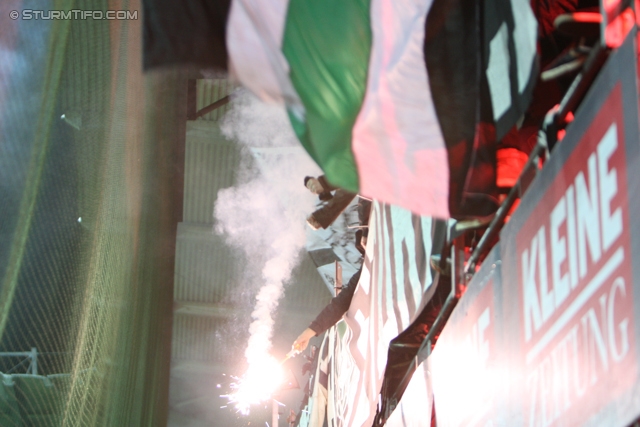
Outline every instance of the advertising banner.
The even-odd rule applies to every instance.
[[[513,417],[521,416],[521,425],[532,426],[602,425],[623,426],[639,415],[640,407],[632,401],[637,394],[638,374],[637,300],[640,296],[638,268],[640,228],[630,220],[638,211],[638,188],[640,184],[638,126],[638,105],[635,67],[636,55],[630,37],[626,44],[612,54],[584,100],[564,138],[553,151],[549,161],[528,190],[518,209],[502,232],[504,300],[510,303],[504,307],[505,338],[511,382],[506,404]]]
[[[438,426],[517,426],[538,427],[569,426],[627,426],[640,416],[640,244],[640,223],[633,220],[640,212],[640,149],[638,117],[637,56],[632,33],[620,48],[612,52],[579,108],[562,141],[558,142],[544,168],[534,180],[500,236],[500,245],[493,249],[469,285],[438,340],[430,361]]]

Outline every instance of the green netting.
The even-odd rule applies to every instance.
[[[49,426],[57,426],[61,425],[63,415],[62,410],[64,403],[63,401],[66,397],[61,389],[56,388],[53,384],[47,377],[28,374],[16,374],[12,376],[15,386],[15,392],[20,412],[24,423],[28,425]]]
[[[141,64],[142,11],[139,2],[84,2],[59,1],[52,3],[2,2],[0,12],[3,18],[16,8],[47,7],[52,10],[137,10],[138,20],[0,20],[0,371],[4,373],[0,395],[0,426],[90,426],[161,425],[166,424],[171,333],[172,296],[176,225],[182,212],[182,179],[186,94],[186,76],[174,72],[143,76]],[[5,352],[28,352],[37,349],[37,371],[32,359],[21,356],[1,356]]]
[[[1,375],[0,390],[0,425],[5,426],[19,426],[23,425],[22,421],[22,417],[20,413],[17,399],[15,393],[15,386],[10,376]]]

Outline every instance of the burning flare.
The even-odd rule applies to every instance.
[[[249,413],[250,406],[269,400],[284,380],[284,375],[281,367],[281,363],[272,357],[267,355],[251,364],[243,377],[239,378],[236,383],[231,384],[233,392],[227,395],[230,402],[234,404],[237,410],[245,416]]]

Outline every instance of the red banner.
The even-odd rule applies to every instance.
[[[521,341],[525,354],[526,379],[528,426],[579,425],[626,389],[636,380],[636,356],[633,326],[633,305],[628,201],[621,86],[617,83],[590,126],[542,197],[543,202],[534,210],[517,235],[518,271],[522,320]]]
[[[620,48],[612,52],[578,110],[562,141],[554,148],[548,161],[530,186],[510,220],[501,233],[499,255],[494,250],[485,261],[452,314],[438,341],[431,359],[435,402],[438,425],[453,426],[604,426],[625,427],[640,416],[640,371],[638,367],[640,330],[640,225],[630,220],[640,209],[640,155],[635,34],[631,34]]]

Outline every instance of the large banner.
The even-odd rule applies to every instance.
[[[412,214],[404,209],[374,202],[369,225],[369,234],[363,270],[350,307],[345,317],[348,328],[346,339],[348,346],[343,356],[353,359],[351,371],[342,370],[335,375],[349,377],[350,381],[344,394],[350,397],[344,408],[344,426],[357,427],[368,427],[372,425],[376,410],[387,360],[389,342],[411,324],[429,299],[433,288],[429,259],[432,247],[433,219]]]
[[[432,219],[415,215],[404,209],[374,202],[369,225],[369,235],[363,270],[350,307],[344,318],[345,328],[334,328],[329,331],[333,336],[326,340],[332,360],[328,364],[331,371],[328,375],[326,401],[327,418],[330,426],[370,427],[375,415],[387,359],[389,342],[412,323],[430,297],[432,280],[429,259],[431,252],[434,223]],[[322,426],[311,422],[310,427]]]
[[[640,225],[631,219],[640,212],[640,149],[638,119],[638,91],[636,77],[636,55],[632,34],[621,48],[613,52],[590,89],[567,132],[521,201],[520,206],[502,232],[499,255],[495,250],[472,281],[444,330],[433,354],[434,393],[438,426],[626,426],[640,415],[640,379],[638,365],[640,337]]]

